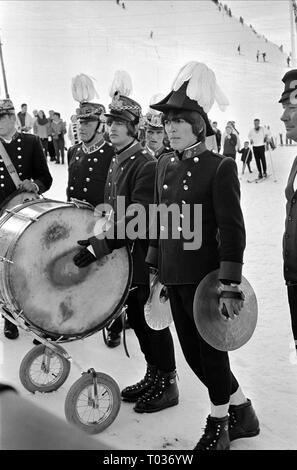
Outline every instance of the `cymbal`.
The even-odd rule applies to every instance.
[[[194,319],[199,333],[205,341],[217,350],[226,351],[236,350],[245,344],[251,337],[255,329],[257,321],[258,311],[257,301],[255,293],[252,287],[243,275],[240,287],[245,296],[244,305],[238,316],[233,320],[229,319],[227,320],[219,313],[219,294],[218,289],[221,284],[218,278],[219,269],[207,274],[197,287],[194,299],[193,306]]]

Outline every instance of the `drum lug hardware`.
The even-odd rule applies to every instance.
[[[0,256],[0,262],[5,262],[10,264],[14,264],[14,262],[4,257]]]
[[[12,211],[14,210],[6,209],[5,212],[12,214],[24,220],[29,220],[33,222],[34,222],[38,221],[38,217],[33,217],[27,216],[18,212]]]
[[[94,368],[90,368],[89,370],[88,368],[88,373],[92,374],[93,379],[94,395],[92,395],[92,392],[91,387],[89,387],[88,392],[88,405],[93,407],[93,409],[98,409],[99,407],[98,392],[97,381],[97,377],[96,372]]]

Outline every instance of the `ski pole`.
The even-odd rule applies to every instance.
[[[271,165],[273,177],[273,181],[276,182],[277,182],[277,178],[276,180],[275,175],[274,169],[272,156],[271,151],[269,144],[268,145],[268,150],[269,152]]]

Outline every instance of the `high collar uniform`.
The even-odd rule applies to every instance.
[[[199,226],[201,238],[201,248],[193,250],[184,250],[184,242],[192,241],[183,239],[183,220],[181,216],[179,225],[177,229],[181,235],[179,239],[162,239],[160,233],[167,228],[156,218],[158,239],[151,241],[147,261],[150,264],[158,267],[161,282],[166,285],[185,284],[198,284],[204,276],[213,270],[220,268],[220,278],[240,283],[245,237],[244,223],[240,205],[240,187],[237,175],[237,168],[233,159],[224,157],[206,149],[205,145],[201,143],[188,148],[181,154],[173,151],[162,156],[158,161],[156,172],[155,195],[155,203],[169,205],[174,203],[178,205],[181,213],[183,204],[189,204],[191,229],[193,231],[193,210],[194,204],[200,204],[202,208],[202,222]],[[168,228],[169,235],[173,228],[169,217]]]
[[[41,144],[40,139],[36,136],[29,134],[16,132],[9,144],[2,139],[1,140],[21,180],[31,179],[38,185],[41,194],[51,188],[52,180]],[[2,202],[16,190],[16,187],[1,157],[0,158],[0,202]]]
[[[70,148],[68,152],[68,172],[67,199],[73,198],[88,202],[94,206],[104,202],[104,189],[109,167],[114,154],[114,150],[112,144],[105,142],[103,139],[87,151],[82,142]]]

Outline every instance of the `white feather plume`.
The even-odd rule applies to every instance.
[[[92,78],[84,74],[80,74],[72,78],[72,94],[74,99],[79,102],[87,101],[91,101],[95,97],[99,98],[93,83]]]
[[[221,110],[224,111],[229,104],[228,100],[217,83],[214,72],[203,63],[200,63],[192,60],[182,67],[174,81],[172,87],[173,91],[177,91],[185,81],[189,81],[186,91],[187,96],[191,99],[197,101],[207,114],[216,100]]]
[[[160,93],[153,95],[150,100],[149,105],[151,105],[155,104],[159,102],[165,98],[165,95],[161,93]],[[150,114],[160,114],[160,111],[155,110],[150,107],[149,106],[149,110]]]
[[[114,78],[110,88],[110,96],[113,97],[116,92],[120,93],[120,94],[128,97],[132,92],[132,81],[130,76],[127,72],[122,70],[119,70],[115,72]]]

